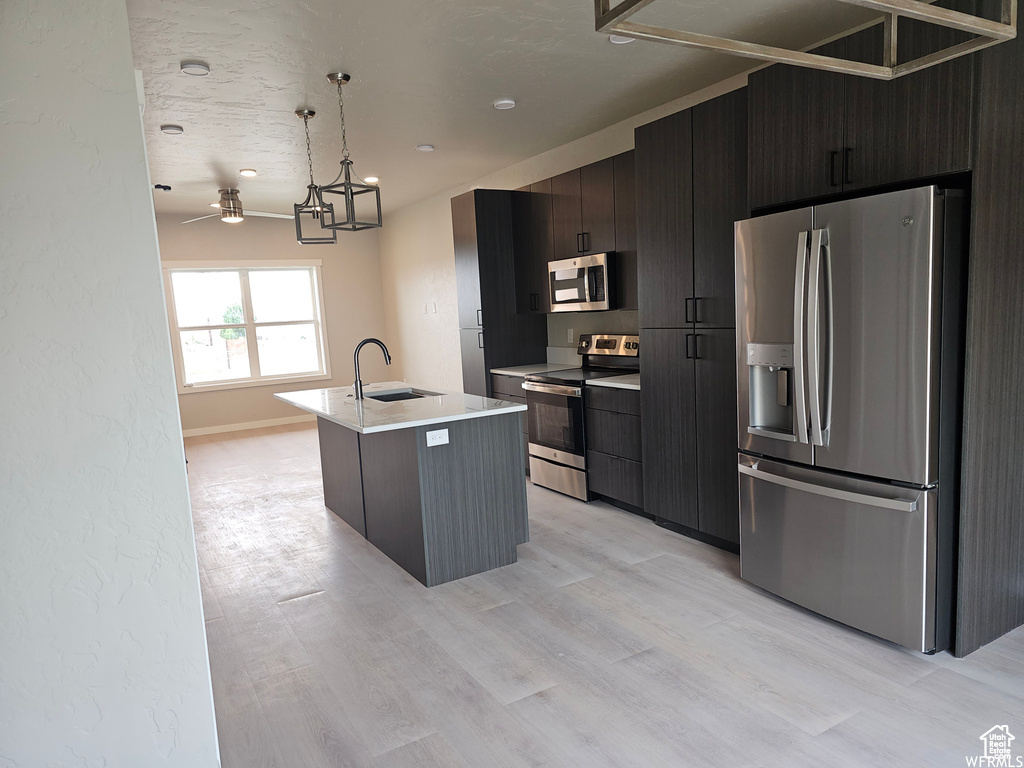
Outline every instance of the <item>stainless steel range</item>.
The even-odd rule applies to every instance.
[[[639,371],[639,336],[618,334],[580,334],[577,350],[581,363],[580,367],[537,374],[527,374],[523,387],[527,394],[530,467],[531,482],[588,502],[585,423],[586,381]]]

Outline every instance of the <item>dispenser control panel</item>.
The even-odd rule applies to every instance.
[[[747,365],[752,366],[762,366],[774,368],[793,368],[793,345],[776,343],[747,343],[746,348]]]

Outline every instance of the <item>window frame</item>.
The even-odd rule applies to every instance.
[[[162,263],[165,298],[178,394],[187,394],[283,384],[328,380],[332,378],[327,335],[322,273],[322,260],[318,259],[300,260],[203,260],[167,261]],[[227,323],[205,326],[182,326],[178,324],[171,275],[176,272],[210,272],[214,271],[239,272],[244,322],[235,324]],[[216,331],[241,327],[246,333],[250,375],[244,378],[188,384],[185,380],[185,367],[180,334],[184,331]],[[255,322],[248,276],[250,272],[282,269],[308,269],[312,285],[314,318],[309,320]],[[320,370],[311,373],[264,376],[260,371],[256,331],[263,326],[306,325],[312,323],[318,338],[317,351]]]

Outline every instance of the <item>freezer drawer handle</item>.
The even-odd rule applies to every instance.
[[[777,475],[758,469],[756,463],[753,467],[741,464],[737,467],[740,473],[771,483],[814,494],[849,502],[907,512],[917,512],[917,502],[885,498],[830,488]]]

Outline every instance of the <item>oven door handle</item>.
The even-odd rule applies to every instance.
[[[525,382],[521,385],[524,390],[546,394],[559,395],[580,398],[582,397],[582,389],[578,387],[531,382]]]

